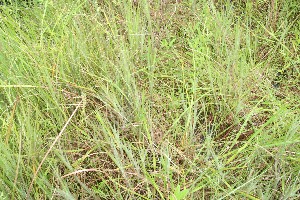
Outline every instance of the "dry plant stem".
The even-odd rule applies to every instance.
[[[17,106],[17,105],[19,101],[19,97],[17,97],[16,102],[15,100],[14,104],[10,120],[9,121],[8,131],[7,132],[6,139],[5,143],[8,144],[11,132],[12,126],[13,126],[13,122],[15,114],[15,113]]]
[[[65,178],[70,176],[72,175],[76,175],[83,172],[112,172],[121,171],[118,169],[111,169],[111,170],[109,169],[105,170],[101,170],[99,167],[98,169],[96,168],[92,169],[86,169],[78,170],[68,174],[62,176],[61,178]]]
[[[19,153],[18,157],[17,166],[15,173],[16,174],[14,179],[14,183],[13,194],[14,195],[15,190],[17,187],[17,183],[19,172],[20,162],[21,158],[22,144],[22,134],[20,131],[19,136],[20,137],[19,144]],[[13,197],[14,199],[14,196]]]
[[[33,185],[38,173],[42,166],[44,162],[53,148],[57,142],[61,137],[63,133],[67,127],[73,117],[79,108],[80,107],[81,107],[82,102],[80,102],[75,109],[63,127],[60,132],[55,139],[46,153],[39,165],[32,179],[31,183],[27,192],[26,200],[27,199],[28,199],[33,186]]]

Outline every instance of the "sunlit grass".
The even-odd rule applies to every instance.
[[[7,199],[191,199],[296,199],[300,197],[299,162],[300,123],[299,58],[300,33],[299,14],[300,8],[296,0],[288,3],[274,0],[269,2],[236,1],[232,3],[225,1],[90,1],[62,1],[42,0],[27,6],[15,2],[0,7],[0,198]]]

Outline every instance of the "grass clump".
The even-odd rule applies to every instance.
[[[4,199],[245,199],[298,199],[300,194],[299,166],[299,131],[299,37],[299,6],[295,0],[288,3],[281,1],[161,1],[60,1],[44,0],[26,4],[6,4],[0,6],[0,160],[0,197]]]

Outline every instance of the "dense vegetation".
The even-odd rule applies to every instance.
[[[205,199],[300,199],[300,56],[300,5],[298,0],[252,0],[221,1],[213,0],[170,0],[158,1],[136,0],[40,0],[29,3],[10,1],[0,6],[0,199]]]

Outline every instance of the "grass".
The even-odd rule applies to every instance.
[[[5,199],[210,199],[298,199],[300,195],[300,89],[299,64],[300,26],[299,19],[300,7],[297,0],[285,1],[276,0],[268,1],[239,0],[235,1],[170,1],[117,1],[67,0],[63,1],[41,0],[27,5],[13,1],[0,7],[0,198]]]

